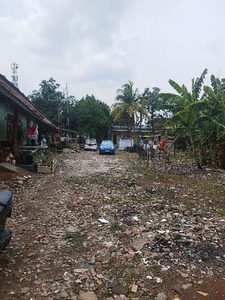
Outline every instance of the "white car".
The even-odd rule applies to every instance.
[[[85,141],[84,150],[92,150],[97,151],[97,143],[96,139],[92,138],[90,138]]]

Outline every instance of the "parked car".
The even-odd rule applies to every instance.
[[[1,190],[0,193],[0,252],[5,249],[5,248],[9,243],[11,239],[12,235],[12,230],[7,228],[5,228],[7,218],[11,216],[12,206],[13,202],[12,197],[12,193],[8,190]]]
[[[99,148],[99,154],[113,154],[114,156],[115,152],[115,147],[112,141],[110,140],[102,140],[102,141]]]
[[[85,141],[84,150],[92,150],[96,151],[97,149],[97,143],[96,139],[92,138],[90,138]]]

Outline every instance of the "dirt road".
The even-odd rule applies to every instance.
[[[145,161],[139,159],[136,154],[118,153],[114,156],[101,156],[96,152],[78,152],[58,155],[58,166],[53,174],[35,174],[31,177],[18,178],[3,182],[0,187],[10,189],[14,196],[13,217],[7,221],[7,227],[13,228],[13,237],[11,243],[0,255],[0,300],[29,299],[74,299],[141,299],[178,299],[183,300],[197,299],[225,300],[224,244],[225,232],[225,222],[223,214],[225,196],[224,175],[210,170],[195,170],[192,166],[175,163],[168,166],[168,177],[165,183],[161,169],[147,169]]]

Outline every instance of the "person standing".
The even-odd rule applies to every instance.
[[[165,136],[161,137],[159,144],[159,148],[161,151],[165,151],[166,150],[165,147],[165,137],[163,137]]]
[[[32,121],[30,121],[27,129],[27,142],[29,146],[36,146],[38,143],[38,125],[36,124]]]

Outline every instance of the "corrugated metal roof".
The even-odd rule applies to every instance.
[[[144,127],[144,126],[140,128],[140,126],[136,126],[138,127],[135,127],[135,130],[132,126],[131,131],[132,132],[139,132],[141,131],[142,133],[146,132],[145,133],[151,132],[152,128],[150,127]],[[113,132],[126,132],[128,131],[128,127],[126,126],[111,126],[112,133]]]

